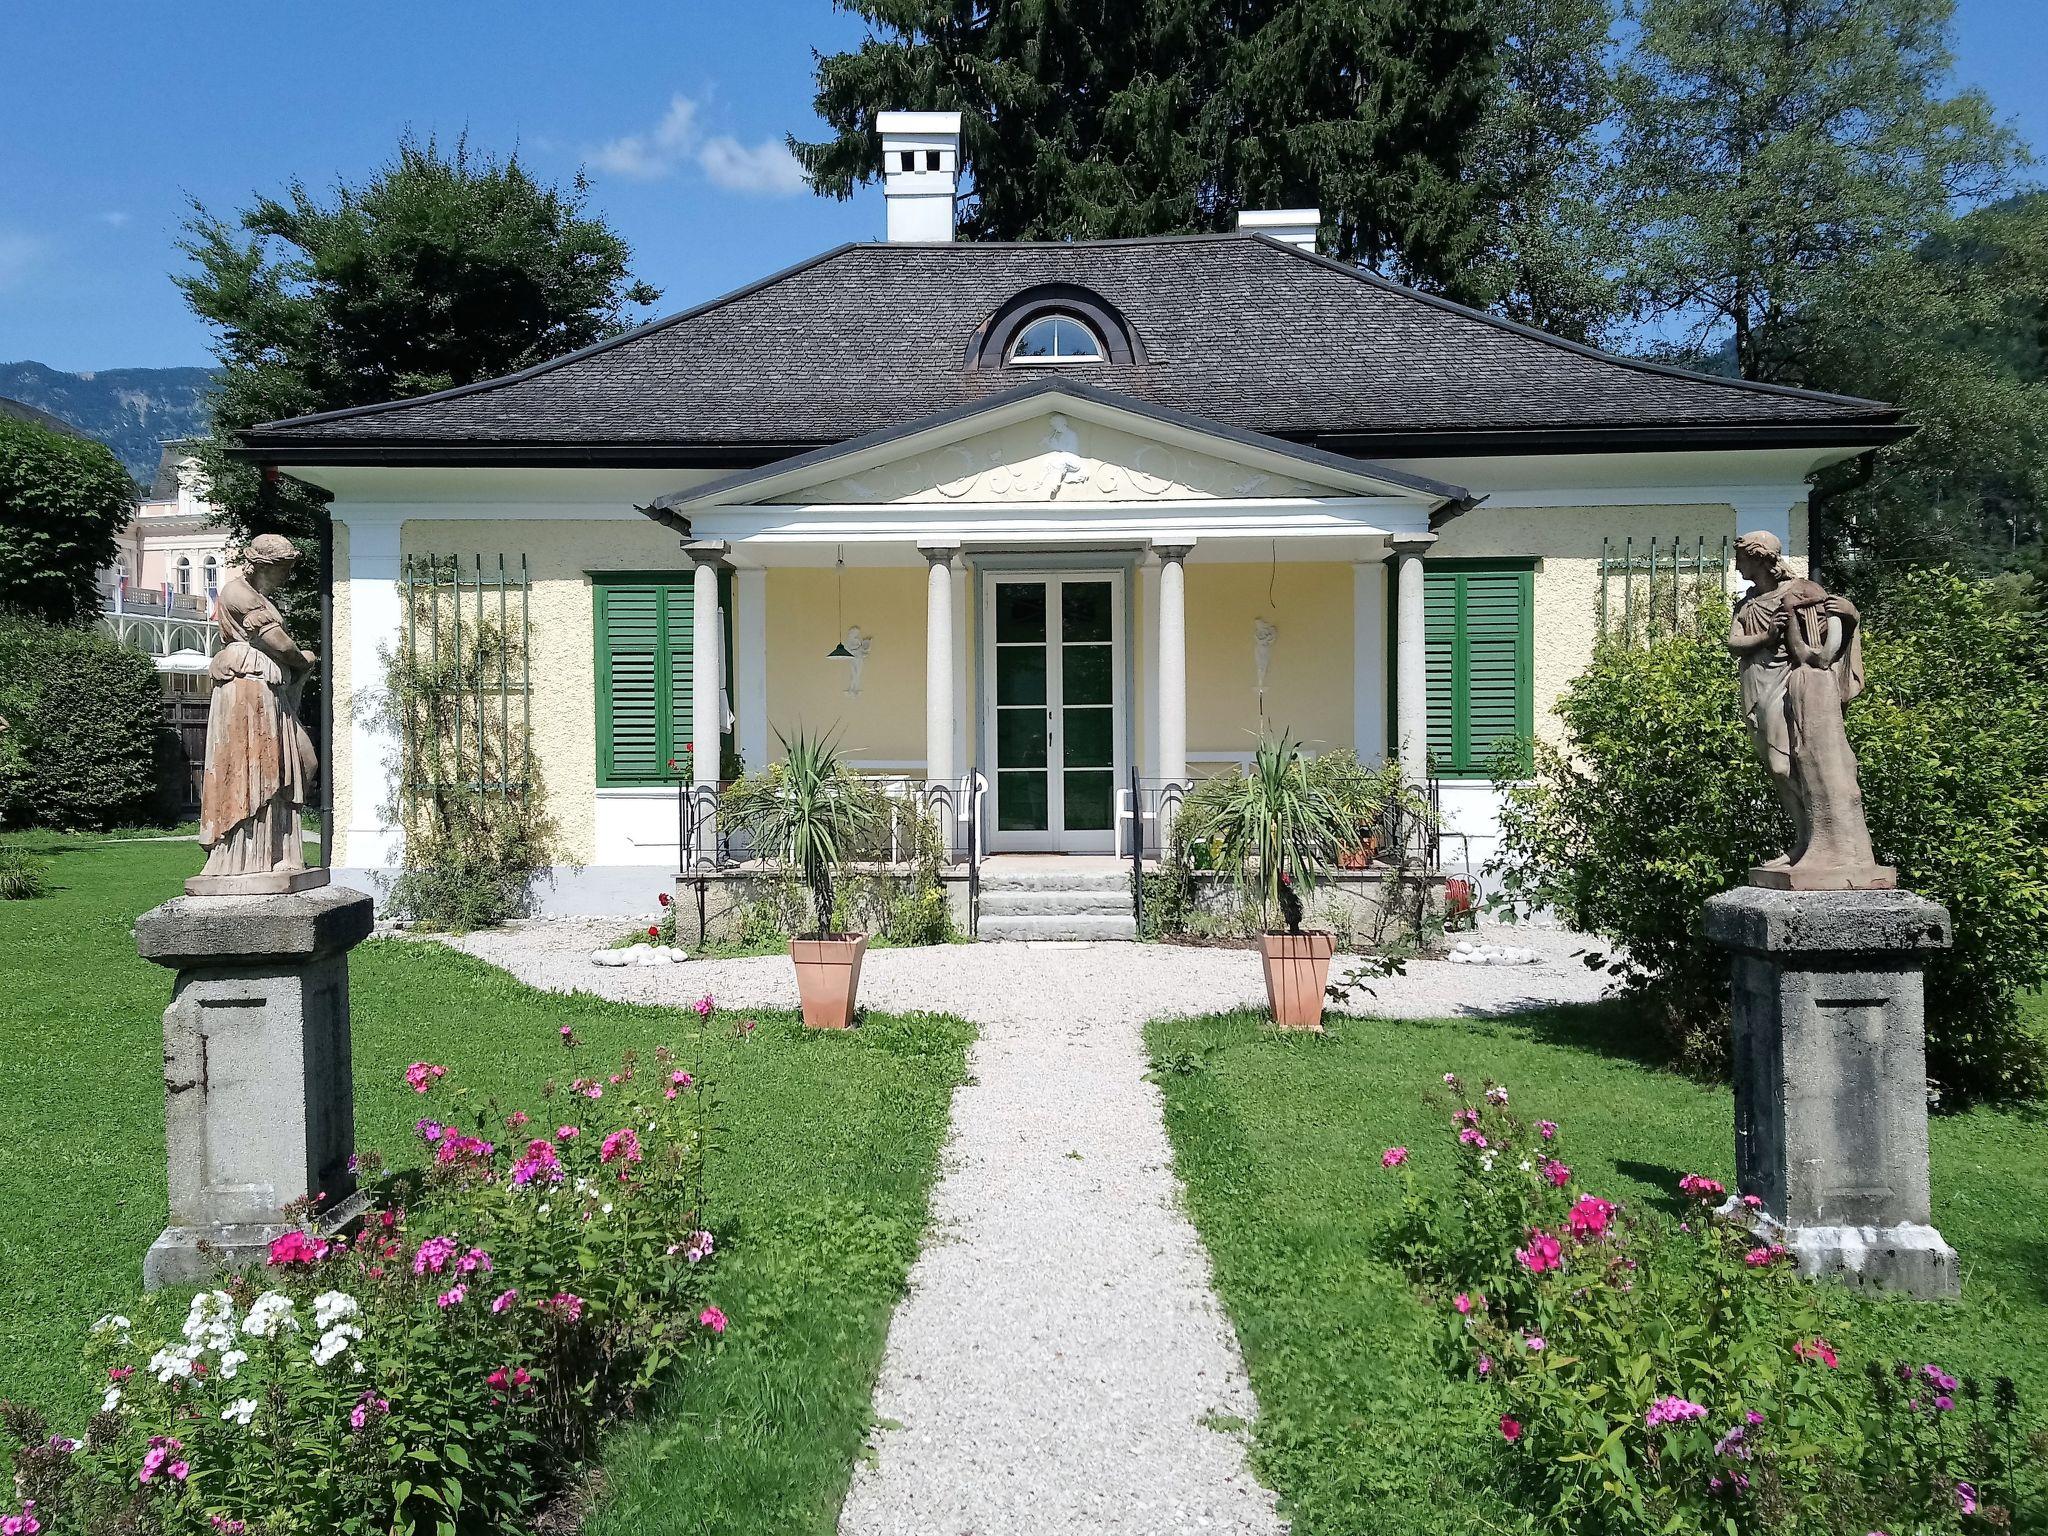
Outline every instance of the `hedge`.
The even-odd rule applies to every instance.
[[[150,659],[98,632],[57,626],[24,617],[0,615],[0,715],[9,726],[0,736],[0,826],[100,829],[163,819],[168,744],[158,675]]]
[[[118,535],[133,510],[136,490],[126,471],[106,445],[9,417],[0,417],[0,609],[36,615],[55,622],[82,622],[95,610],[97,573],[115,560]]]

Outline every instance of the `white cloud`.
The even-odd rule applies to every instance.
[[[114,210],[105,212],[99,215],[99,221],[110,227],[118,229],[130,222],[130,214],[124,211]]]
[[[651,130],[615,138],[589,151],[589,163],[598,172],[633,180],[658,181],[692,168],[714,185],[726,190],[765,196],[790,196],[807,190],[805,176],[784,143],[769,138],[750,145],[727,134],[704,138],[699,125],[700,104],[680,93],[672,97],[662,118]]]
[[[0,291],[14,286],[22,280],[38,262],[44,250],[44,242],[31,236],[0,232]]]

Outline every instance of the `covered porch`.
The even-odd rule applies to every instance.
[[[1247,761],[1263,728],[1288,729],[1312,751],[1349,747],[1370,763],[1394,754],[1416,783],[1427,777],[1428,708],[1422,568],[1438,522],[1471,504],[1461,489],[1050,379],[935,418],[666,497],[641,510],[677,533],[694,568],[693,654],[716,662],[693,670],[689,854],[699,864],[722,854],[714,807],[725,741],[754,772],[777,757],[777,733],[832,731],[854,764],[938,806],[953,858],[1035,853],[1124,858],[1157,850],[1179,796],[1193,779]]]

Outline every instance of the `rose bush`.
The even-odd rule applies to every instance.
[[[68,1533],[492,1532],[527,1526],[548,1496],[571,1479],[601,1429],[691,1352],[715,1347],[726,1321],[708,1292],[716,1244],[702,1217],[702,1083],[666,1050],[542,1090],[534,1112],[470,1102],[438,1064],[413,1063],[405,1081],[442,1114],[417,1123],[425,1166],[389,1173],[368,1156],[359,1164],[372,1204],[350,1231],[329,1236],[314,1224],[278,1238],[264,1267],[194,1296],[175,1336],[154,1337],[122,1315],[103,1318],[94,1330],[89,1364],[104,1389],[100,1409],[75,1435],[53,1434],[34,1411],[9,1406],[0,1421],[14,1448],[22,1535]]]
[[[1408,1185],[1395,1237],[1404,1266],[1440,1306],[1446,1363],[1490,1392],[1508,1479],[1542,1527],[1578,1532],[1763,1531],[1879,1532],[1989,1530],[2012,1523],[2028,1491],[2016,1392],[2004,1378],[1984,1389],[1922,1361],[1844,1370],[1843,1319],[1825,1312],[1829,1294],[1798,1279],[1790,1254],[1752,1231],[1753,1196],[1730,1199],[1719,1181],[1688,1174],[1678,1186],[1690,1209],[1675,1223],[1598,1196],[1573,1174],[1557,1123],[1521,1121],[1499,1084],[1471,1097],[1454,1074],[1444,1078],[1447,1147],[1456,1164],[1448,1190],[1424,1191],[1407,1148],[1389,1148],[1381,1164]]]

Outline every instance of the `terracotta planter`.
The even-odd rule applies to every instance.
[[[1334,934],[1313,930],[1299,934],[1269,933],[1261,935],[1260,944],[1269,1004],[1275,1025],[1284,1029],[1321,1030],[1326,987],[1334,950]]]
[[[861,966],[869,941],[865,934],[848,935],[813,935],[791,938],[790,950],[797,974],[804,1024],[813,1029],[844,1029],[851,1025],[855,1010]]]

